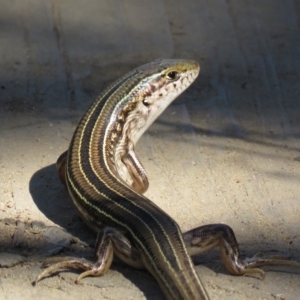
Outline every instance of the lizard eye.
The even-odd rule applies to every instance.
[[[172,71],[167,74],[168,79],[174,80],[178,78],[179,75],[178,72],[174,71]]]
[[[144,106],[148,107],[150,104],[146,98],[144,98],[142,102],[144,105]]]

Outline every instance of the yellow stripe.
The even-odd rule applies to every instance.
[[[86,128],[90,121],[90,119],[97,107],[97,105],[95,105],[91,112],[90,112],[85,124],[82,129],[80,141],[78,149],[79,165],[81,173],[84,177],[87,183],[93,188],[96,193],[110,201],[121,208],[137,218],[147,227],[152,236],[161,255],[167,263],[170,270],[173,269],[164,254],[161,248],[160,244],[155,235],[151,229],[139,216],[135,215],[130,211],[125,208],[116,201],[108,197],[103,193],[94,185],[90,181],[87,176],[82,167],[81,156],[82,141]],[[114,222],[123,226],[131,233],[134,238],[140,245],[147,254],[148,258],[152,261],[154,267],[162,280],[168,285],[161,273],[156,267],[151,255],[128,226],[124,223],[120,222],[113,218],[113,216],[107,214],[95,206],[91,205],[89,201],[81,195],[72,182],[73,190],[75,190],[78,196],[88,205],[100,213],[110,218]],[[178,259],[176,252],[167,234],[159,222],[151,213],[151,211],[147,211],[142,207],[140,205],[136,205],[131,199],[125,197],[117,191],[111,186],[110,187],[107,183],[103,183],[107,186],[107,188],[113,191],[121,197],[125,198],[129,202],[150,214],[163,231],[176,259],[178,265],[182,268],[182,265]],[[93,127],[92,136],[90,140],[89,151],[91,151],[94,138],[95,129],[102,118],[103,111],[105,111],[105,106],[109,104],[109,101],[107,101],[101,111]],[[107,163],[105,152],[104,154],[105,145],[102,146],[103,152],[102,154],[105,161],[106,166],[105,167],[115,179],[119,184],[124,185],[123,181],[122,181],[112,173]],[[89,162],[94,174],[99,180],[103,182],[103,178],[100,178],[97,173],[94,166],[91,153],[90,154]],[[120,102],[120,107],[122,102],[126,102],[128,98],[136,88],[135,86],[127,95],[127,97],[123,98]],[[107,130],[105,135],[104,140],[108,140],[107,137]],[[140,197],[142,196],[133,190],[131,190],[135,193]],[[178,277],[175,272],[174,274],[179,282]],[[101,101],[103,97],[98,101],[98,105]],[[151,201],[149,200],[145,198],[145,201]],[[183,245],[185,243],[181,240]],[[156,74],[152,76],[153,78]],[[118,91],[116,89],[115,93]]]

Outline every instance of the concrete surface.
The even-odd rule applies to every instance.
[[[74,284],[78,271],[67,271],[46,279],[33,289],[31,283],[41,271],[41,262],[47,255],[77,255],[93,259],[94,237],[80,220],[66,192],[57,177],[54,164],[57,158],[67,147],[78,120],[97,94],[113,80],[135,67],[159,57],[195,58],[202,66],[201,74],[195,84],[172,105],[141,139],[137,150],[150,178],[150,189],[146,194],[177,220],[183,230],[204,224],[220,222],[230,225],[234,229],[244,258],[262,250],[277,250],[281,253],[290,252],[293,259],[300,261],[299,211],[300,189],[299,181],[300,173],[300,83],[300,2],[296,0],[243,0],[213,1],[205,0],[101,1],[95,0],[9,1],[1,0],[0,13],[0,266],[0,283],[1,299],[106,299],[163,299],[155,280],[148,273],[132,269],[117,261],[103,278],[85,278],[79,286]],[[265,280],[251,277],[231,277],[222,266],[217,251],[197,258],[197,269],[212,299],[300,299],[300,270],[288,267],[268,267]]]

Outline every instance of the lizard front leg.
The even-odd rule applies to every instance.
[[[126,167],[128,174],[132,181],[131,186],[134,190],[142,194],[144,194],[147,190],[149,186],[149,183],[147,174],[144,168],[134,152],[134,150],[131,150],[122,156],[122,161]]]

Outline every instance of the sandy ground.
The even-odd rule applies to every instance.
[[[55,1],[2,1],[0,13],[0,264],[0,287],[1,299],[115,299],[164,299],[154,279],[146,272],[135,270],[116,260],[110,272],[101,278],[86,278],[78,285],[74,284],[78,271],[66,271],[43,280],[34,288],[31,284],[41,271],[41,262],[47,257],[54,255],[73,255],[93,259],[94,236],[81,221],[67,193],[57,177],[54,162],[67,147],[78,120],[95,97],[108,84],[134,67],[159,57],[179,57],[197,60],[202,68],[200,76],[192,87],[170,106],[142,138],[136,148],[149,175],[150,188],[146,195],[177,220],[183,230],[210,223],[226,223],[234,229],[241,248],[243,258],[262,250],[290,254],[292,259],[300,261],[299,211],[300,177],[299,129],[300,121],[300,33],[300,1],[263,0],[229,1],[190,0],[118,1]],[[284,299],[295,300],[300,298],[300,270],[292,267],[267,267],[265,280],[254,277],[234,277],[229,275],[221,264],[217,251],[196,258],[196,269],[212,299]]]

